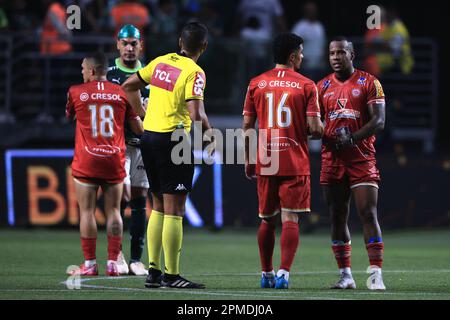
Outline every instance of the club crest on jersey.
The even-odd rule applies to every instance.
[[[347,103],[348,99],[338,99],[337,102],[338,106],[342,109],[345,109],[345,107]]]
[[[331,83],[331,81],[330,80],[326,80],[323,84],[322,89],[326,89],[329,88],[329,87]]]
[[[354,89],[352,90],[352,94],[355,98],[356,97],[360,96],[361,92],[359,89]]]
[[[84,92],[80,94],[80,100],[84,102],[85,100],[86,102],[89,98],[89,95],[86,93]]]
[[[267,82],[265,80],[261,80],[258,84],[258,88],[262,89],[266,87],[267,86]]]
[[[361,85],[365,85],[366,81],[366,78],[364,77],[360,77],[357,82],[357,83]]]

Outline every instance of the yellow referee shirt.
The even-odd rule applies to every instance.
[[[188,110],[186,106],[186,101],[196,99],[203,100],[204,89],[206,84],[206,79],[204,71],[191,59],[185,56],[175,53],[171,53],[166,55],[158,57],[153,60],[146,66],[138,71],[138,75],[145,83],[150,84],[150,91],[148,104],[145,118],[143,124],[145,130],[157,132],[172,132],[178,127],[183,126],[188,133],[191,127],[191,121]]]

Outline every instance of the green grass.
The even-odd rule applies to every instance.
[[[310,299],[450,299],[450,234],[449,230],[384,233],[385,248],[384,281],[388,289],[385,293],[369,291],[366,286],[368,260],[361,235],[354,235],[352,261],[354,275],[358,288],[354,290],[338,291],[328,290],[329,285],[337,280],[337,269],[330,247],[328,234],[324,233],[301,235],[301,242],[291,273],[289,290],[259,289],[259,262],[256,240],[256,229],[237,232],[226,231],[214,233],[186,228],[181,262],[182,274],[189,278],[206,284],[207,290],[188,291],[169,289],[144,289],[144,277],[107,278],[103,276],[83,279],[81,290],[68,290],[63,282],[67,279],[65,272],[67,266],[81,263],[82,257],[78,231],[31,230],[27,231],[0,230],[0,299],[208,299],[249,299],[253,300]],[[104,275],[106,254],[106,236],[101,232],[97,246],[97,259],[100,264],[100,272]],[[274,260],[275,268],[279,262],[279,245],[278,240]],[[124,237],[124,248],[127,257],[129,245],[128,237]]]

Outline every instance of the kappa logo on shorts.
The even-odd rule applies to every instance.
[[[178,184],[178,185],[175,189],[175,191],[182,191],[187,190],[185,186],[183,185],[185,184]]]

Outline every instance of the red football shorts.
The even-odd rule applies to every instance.
[[[73,176],[77,183],[78,183],[85,186],[89,186],[94,187],[106,184],[118,184],[123,182],[124,180],[123,178],[119,179],[101,179],[93,178],[81,177],[77,177]]]
[[[341,182],[344,178],[348,178],[349,183],[351,188],[353,188],[364,185],[373,186],[378,188],[380,177],[379,171],[376,166],[376,160],[371,160],[369,161],[365,161],[354,163],[347,165],[327,165],[322,164],[322,168],[320,178],[320,185],[329,185]]]
[[[257,176],[257,185],[259,204],[259,218],[268,218],[277,215],[281,210],[285,210],[298,213],[310,212],[310,197],[311,193],[310,186],[310,176]]]

